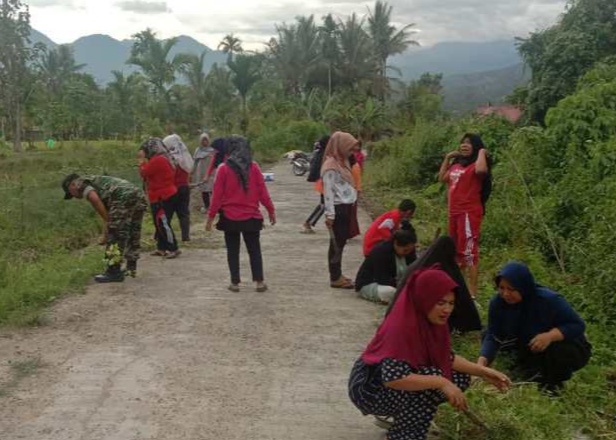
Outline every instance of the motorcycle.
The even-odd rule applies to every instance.
[[[312,153],[306,153],[302,151],[292,151],[286,154],[292,166],[292,171],[295,176],[303,176],[309,171],[310,167],[310,162],[312,157]]]

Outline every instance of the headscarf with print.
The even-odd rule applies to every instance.
[[[325,151],[324,160],[321,169],[321,178],[328,171],[332,170],[339,173],[344,181],[354,185],[354,181],[349,160],[349,158],[358,144],[358,140],[350,134],[345,132],[337,131],[330,138]]]
[[[249,142],[246,138],[238,135],[234,135],[228,138],[227,149],[229,156],[226,160],[226,164],[233,170],[238,177],[245,191],[247,191],[249,182],[250,170],[252,163],[252,155]]]
[[[160,138],[153,137],[147,140],[140,145],[140,150],[143,150],[147,159],[150,159],[157,155],[161,155],[167,158],[173,167],[176,168],[177,164],[175,160],[163,142]]]
[[[440,369],[445,377],[451,380],[453,371],[453,364],[451,356],[451,343],[448,325],[441,325],[430,323],[428,315],[435,305],[456,288],[457,284],[437,265],[432,267],[415,272],[408,281],[402,293],[394,304],[393,308],[379,327],[376,334],[362,355],[362,360],[369,365],[375,365],[387,358],[405,362],[415,369],[423,367],[436,367]]]
[[[193,159],[187,147],[179,135],[173,134],[168,136],[163,139],[163,143],[168,149],[175,161],[185,172],[189,173],[192,171],[194,163]]]

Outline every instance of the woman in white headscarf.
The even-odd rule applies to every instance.
[[[200,137],[199,145],[195,151],[193,158],[194,160],[194,164],[191,176],[191,186],[196,187],[201,191],[203,203],[203,207],[202,212],[206,212],[210,206],[210,202],[213,185],[213,173],[209,173],[210,166],[215,156],[216,151],[210,144],[210,139],[208,133],[202,133]]]
[[[182,241],[190,241],[190,195],[189,176],[192,171],[194,163],[192,156],[180,136],[175,133],[164,138],[163,142],[168,149],[174,161],[177,165],[176,167],[175,184],[178,189],[178,203],[176,208],[181,228]]]

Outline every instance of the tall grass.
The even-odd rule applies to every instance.
[[[88,245],[92,244],[101,232],[101,223],[93,209],[84,201],[64,200],[60,183],[65,175],[74,172],[82,174],[107,174],[125,178],[140,185],[135,158],[136,145],[123,145],[112,142],[88,143],[80,142],[58,143],[52,152],[42,148],[19,155],[6,155],[0,159],[0,265],[0,323],[38,323],[38,309],[66,292],[81,289],[93,273],[101,269],[102,252],[99,248],[87,249]]]

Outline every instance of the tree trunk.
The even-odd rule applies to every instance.
[[[22,127],[21,120],[21,104],[18,99],[15,106],[15,130],[13,142],[13,148],[14,152],[20,153],[24,150],[22,149],[21,136]]]

